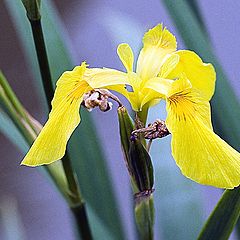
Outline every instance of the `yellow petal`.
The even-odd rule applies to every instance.
[[[172,88],[172,85],[174,81],[172,80],[159,77],[155,77],[150,79],[145,83],[144,88],[146,88],[154,90],[156,92],[158,92],[159,98],[165,97],[169,92]]]
[[[172,69],[175,69],[178,63],[180,58],[179,55],[175,54],[168,54],[166,57],[168,58],[166,59],[161,67],[160,71],[158,75],[159,77],[163,78],[167,78],[169,74],[174,70]]]
[[[213,66],[210,64],[203,63],[200,57],[195,53],[191,51],[185,50],[180,50],[182,51],[178,51],[174,54],[177,54],[180,58],[179,62],[176,68],[172,71],[168,77],[172,79],[177,78],[183,73],[185,73],[187,77],[190,81],[193,87],[199,89],[207,100],[210,100],[213,94],[214,94],[215,86],[216,74]]]
[[[172,154],[177,164],[185,176],[201,184],[210,185],[221,188],[234,188],[240,184],[240,154],[215,134],[210,125],[210,107],[208,102],[202,97],[200,92],[191,88],[183,78],[174,82],[174,88],[173,95],[169,95],[167,101],[167,112],[168,114],[166,122],[168,128],[172,135]],[[177,93],[177,88],[179,85],[179,90]],[[183,89],[185,84],[185,90]]]
[[[158,77],[156,77],[148,80],[145,84],[142,91],[143,95],[142,93],[143,96],[141,100],[141,109],[145,104],[149,103],[149,107],[151,107],[159,103],[160,99],[163,99],[167,95],[173,81],[171,80]]]
[[[79,109],[81,101],[82,103],[83,94],[91,89],[88,84],[84,81],[82,81],[83,74],[86,68],[86,64],[82,64],[82,66],[74,68],[74,70],[66,72],[61,76],[57,83],[57,86],[52,104],[52,109],[48,120],[37,138],[31,147],[29,151],[25,157],[22,162],[23,165],[32,166],[36,166],[45,164],[49,164],[55,161],[60,159],[64,156],[66,148],[67,142],[74,130],[80,122]]]
[[[176,50],[176,46],[177,46],[175,37],[165,28],[163,28],[162,24],[160,24],[151,29],[146,33],[145,34],[143,38],[143,47],[140,53],[137,63],[137,72],[140,76],[143,81],[145,81],[150,78],[156,77],[158,74],[166,56],[168,54]]]
[[[97,68],[93,68],[89,69],[86,69],[85,73],[84,74],[84,80],[87,81],[90,86],[95,89],[98,88],[107,88],[107,86],[118,85],[122,85],[129,84],[128,75],[125,73],[113,69],[103,68],[105,69]]]
[[[127,71],[128,72],[129,72],[133,71],[133,67],[134,57],[131,47],[127,44],[125,43],[123,43],[119,45],[117,51],[119,57],[125,67]]]
[[[74,91],[76,88],[79,89],[79,84],[82,80],[83,76],[87,69],[87,65],[84,61],[80,66],[76,66],[72,71],[68,71],[64,72],[58,80],[56,84],[56,88],[55,92],[54,97],[51,103],[52,105],[52,110],[56,109],[58,105],[68,97],[70,93]]]

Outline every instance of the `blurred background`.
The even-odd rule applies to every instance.
[[[178,43],[178,49],[186,48],[162,0],[136,1],[117,0],[113,1],[105,0],[80,1],[74,0],[54,0],[53,3],[56,8],[56,17],[60,20],[57,24],[61,24],[62,34],[73,59],[75,66],[85,60],[92,67],[107,67],[124,70],[116,54],[116,48],[119,43],[126,42],[132,47],[136,57],[141,45],[141,40],[144,32],[158,23],[162,23],[176,36]],[[16,240],[45,239],[52,240],[59,239],[74,240],[75,236],[71,214],[63,199],[46,177],[38,169],[25,167],[19,165],[24,155],[0,132],[0,154],[1,158],[0,171],[0,239],[9,240]],[[170,138],[166,138],[159,143],[154,143],[152,149],[156,174],[155,193],[156,224],[155,222],[156,239],[195,239],[202,225],[217,202],[222,192],[221,190],[196,184],[181,175],[171,156]],[[19,98],[30,113],[43,124],[47,118],[45,106],[29,63],[18,33],[28,29],[19,29],[10,14],[8,0],[0,1],[0,67]],[[240,2],[232,0],[227,1],[201,0],[197,1],[215,52],[227,75],[236,94],[240,96],[239,80],[240,70],[239,63],[240,43],[239,39],[240,33]],[[121,219],[126,238],[132,240],[137,239],[133,218],[132,203],[132,198],[128,175],[121,152],[118,131],[116,108],[109,112],[104,113],[94,110],[91,114],[96,124],[106,158],[106,162],[111,178],[110,183],[113,187],[117,203],[117,208],[121,210]],[[165,115],[163,105],[152,108],[149,117],[149,122]],[[59,69],[59,77],[62,72],[68,69]],[[97,198],[98,190],[94,189]],[[42,0],[47,5],[49,1]],[[235,239],[233,234],[230,239]]]

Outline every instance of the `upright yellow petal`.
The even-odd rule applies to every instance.
[[[159,73],[158,76],[162,78],[168,78],[168,77],[170,74],[176,67],[179,62],[180,57],[178,56],[180,55],[174,54],[168,54],[166,59],[162,65]]]
[[[185,176],[201,184],[210,185],[221,188],[234,188],[240,184],[240,154],[214,133],[211,127],[210,118],[210,107],[208,102],[202,97],[200,92],[192,88],[185,78],[174,81],[172,93],[169,92],[167,100],[167,112],[168,114],[166,122],[168,128],[172,135],[172,154],[177,164]]]
[[[215,86],[216,74],[214,68],[211,64],[207,63],[207,64],[202,62],[201,58],[195,53],[191,51],[186,50],[182,50],[174,53],[180,57],[179,62],[175,69],[169,74],[168,78],[175,79],[173,78],[178,78],[183,73],[185,73],[187,77],[190,81],[193,87],[199,89],[207,100],[210,100],[213,94],[214,94]]]
[[[52,109],[48,120],[37,138],[31,147],[29,151],[25,157],[22,162],[23,165],[32,166],[36,166],[45,164],[49,164],[55,161],[60,159],[64,156],[66,148],[67,142],[74,130],[80,122],[79,109],[81,102],[82,102],[83,94],[91,89],[87,83],[82,80],[86,65],[82,63],[82,66],[73,69],[75,70],[66,72],[61,76],[57,83],[57,88],[55,92],[54,98],[52,102]]]
[[[117,51],[119,57],[125,67],[127,71],[128,72],[129,72],[133,71],[133,67],[134,57],[131,47],[127,44],[125,43],[123,43],[119,45]]]
[[[171,53],[176,50],[177,43],[175,37],[165,28],[163,28],[162,24],[160,24],[151,29],[146,33],[145,34],[143,38],[143,47],[140,53],[137,63],[137,72],[140,76],[143,81],[145,81],[150,78],[156,77],[160,71],[161,65],[162,65],[167,54]]]

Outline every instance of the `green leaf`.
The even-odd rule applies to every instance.
[[[202,28],[202,30],[206,31],[206,27],[203,19],[198,5],[198,1],[196,0],[186,0],[186,1],[191,9],[193,13],[197,19]]]
[[[17,147],[22,151],[25,153],[26,153],[29,147],[27,143],[14,124],[8,116],[0,109],[0,132],[1,132]]]
[[[69,146],[69,155],[73,160],[73,164],[78,176],[82,193],[86,201],[91,207],[103,223],[108,231],[115,235],[115,239],[123,239],[123,231],[112,187],[111,182],[98,138],[96,135],[94,124],[87,111],[81,111],[82,122],[71,138]],[[42,2],[42,21],[45,38],[54,87],[56,82],[56,81],[63,71],[73,69],[73,62],[69,54],[69,50],[66,45],[62,34],[64,30],[60,20],[50,0]],[[35,51],[32,36],[30,30],[30,26],[25,16],[23,7],[18,0],[7,0],[6,2],[17,29],[23,45],[26,55],[28,61],[36,80],[36,87],[40,89],[39,94],[42,99],[44,95]],[[45,104],[45,109],[47,109],[46,101]]]
[[[210,239],[215,240],[224,240],[228,239],[240,215],[240,187],[237,188],[233,190],[226,190],[217,205],[214,210],[211,214],[204,227],[198,238],[198,240],[206,240]]]
[[[40,10],[41,0],[22,0],[23,5],[25,6],[28,18],[32,20],[37,20],[41,18]]]

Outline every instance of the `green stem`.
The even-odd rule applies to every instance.
[[[23,123],[23,119],[21,119],[20,115],[17,113],[11,103],[7,97],[4,92],[0,92],[0,102],[3,107],[14,123],[23,136],[25,136],[25,139],[30,146],[32,143],[33,136],[27,128]]]
[[[133,128],[134,130],[133,122],[124,106],[118,108],[118,116],[120,132],[121,142],[124,156],[130,177],[135,201],[134,207],[136,223],[138,230],[140,240],[152,240],[154,235],[153,231],[154,225],[154,208],[152,192],[153,192],[152,188],[154,183],[153,170],[151,159],[147,151],[139,139],[135,138],[132,134]]]
[[[76,206],[80,204],[80,205],[84,205],[84,203],[81,196],[77,180],[75,175],[74,174],[71,164],[70,160],[67,154],[62,158],[62,162],[63,166],[67,179],[69,187],[70,190],[72,194],[70,194],[71,201],[73,206],[71,207],[74,208],[75,204]]]
[[[44,37],[41,24],[41,20],[33,20],[29,19],[31,25],[37,56],[40,70],[43,84],[48,104],[50,110],[51,108],[51,102],[53,98],[54,94],[54,90],[51,79],[51,75],[49,65],[45,44]],[[74,170],[73,170],[67,151],[63,159],[63,166],[71,193],[70,196],[75,206],[71,206],[72,209],[77,208],[81,205],[84,210],[85,206],[80,195],[79,185],[74,174]],[[76,220],[78,224],[89,226],[87,215],[81,215],[81,218],[78,218],[77,214],[74,214]],[[82,232],[83,228],[79,227],[80,235],[85,237],[84,239],[92,239],[90,228],[84,229],[84,232]],[[78,213],[80,211],[75,211]],[[81,222],[78,220],[81,219]]]
[[[7,101],[12,105],[9,109],[9,111],[11,107],[12,108],[18,113],[21,118],[25,120],[29,127],[37,134],[33,125],[26,113],[26,110],[25,110],[15,94],[12,90],[11,87],[5,77],[1,71],[0,72],[0,85],[2,88],[6,97]]]
[[[84,220],[87,219],[87,215],[85,205],[84,203],[78,206],[74,206],[76,207],[72,208],[72,212],[75,217],[79,231],[83,240],[91,240],[93,239],[90,233],[90,227],[88,223],[89,222]]]
[[[142,109],[142,111],[138,112],[136,112],[138,119],[143,123],[143,127],[145,127],[147,119],[148,111],[149,106],[148,105],[144,105]]]
[[[154,228],[153,230],[154,224],[154,205],[153,196],[151,195],[146,197],[141,197],[135,201],[135,217],[137,225],[140,240],[153,240],[154,238]]]
[[[226,190],[205,224],[198,238],[198,240],[209,240],[207,239],[216,240],[224,240],[228,239],[240,215],[240,187],[239,187],[232,190]]]
[[[45,43],[42,29],[41,20],[29,20],[30,22],[33,36],[37,55],[40,71],[42,79],[43,85],[49,108],[50,110],[51,108],[51,102],[53,98],[54,94],[54,90],[51,79],[51,75],[49,65]]]

